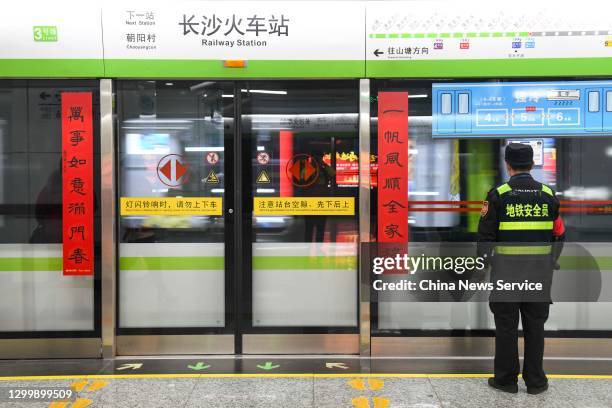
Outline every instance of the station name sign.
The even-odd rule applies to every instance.
[[[217,61],[227,59],[262,60],[363,60],[364,47],[363,42],[354,40],[363,38],[364,30],[365,10],[360,2],[326,2],[326,12],[322,13],[309,2],[301,1],[288,4],[273,1],[249,2],[219,1],[179,1],[169,5],[154,3],[135,3],[121,4],[105,7],[103,14],[105,58],[112,59],[208,60]],[[344,17],[340,25],[336,19],[341,13]]]
[[[497,82],[475,83],[437,83],[432,85],[432,133],[434,138],[454,137],[475,138],[480,137],[535,136],[592,136],[610,134],[612,130],[612,81],[560,81],[558,82]]]

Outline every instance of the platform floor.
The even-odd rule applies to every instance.
[[[79,394],[75,402],[1,402],[0,407],[47,407],[51,408],[122,407],[250,407],[334,407],[380,408],[387,407],[450,407],[612,407],[612,361],[607,359],[587,360],[545,360],[550,379],[550,391],[537,396],[528,395],[522,382],[518,394],[510,395],[489,388],[486,384],[492,365],[491,359],[372,359],[341,356],[302,358],[274,356],[225,357],[194,356],[183,358],[136,358],[108,360],[0,360],[0,387],[70,387]]]

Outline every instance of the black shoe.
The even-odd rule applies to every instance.
[[[509,393],[517,393],[518,391],[518,385],[516,384],[510,384],[506,385],[498,384],[495,379],[496,378],[489,378],[488,381],[488,385],[500,391],[501,391]]]
[[[548,390],[548,384],[547,382],[544,386],[538,387],[528,387],[527,389],[527,393],[533,395],[541,394],[542,393]]]

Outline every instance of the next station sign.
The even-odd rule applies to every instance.
[[[432,137],[485,137],[532,136],[536,135],[559,136],[601,135],[612,133],[612,81],[562,81],[558,82],[533,82],[441,83],[432,85]]]

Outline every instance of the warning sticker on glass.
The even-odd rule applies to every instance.
[[[355,201],[354,197],[254,197],[254,215],[340,215],[351,216],[355,214]]]
[[[145,216],[166,215],[170,216],[185,215],[199,216],[216,215],[222,215],[222,197],[121,197],[120,200],[121,207],[120,216]]]

